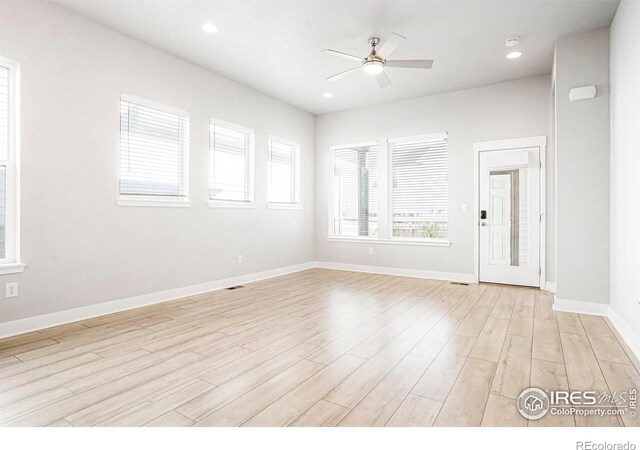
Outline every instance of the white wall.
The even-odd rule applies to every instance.
[[[621,1],[611,28],[611,289],[611,308],[618,317],[626,323],[628,329],[635,331],[635,336],[626,336],[628,343],[635,342],[636,353],[640,354],[640,183],[640,82],[640,25],[640,2],[630,1]],[[621,331],[625,328],[623,324],[616,324]]]
[[[555,59],[555,94],[557,199],[557,298],[561,300],[600,303],[609,303],[609,34],[610,29],[606,28],[561,39],[556,42]],[[593,99],[569,102],[569,89],[586,85],[597,85],[597,96]]]
[[[21,63],[21,159],[22,255],[27,267],[23,274],[0,277],[0,285],[13,280],[19,281],[20,297],[13,299],[0,298],[0,323],[37,315],[311,261],[314,257],[314,118],[309,114],[122,35],[46,2],[0,1],[0,55]],[[119,99],[121,92],[147,97],[191,112],[190,174],[192,207],[186,208],[123,207],[117,205],[118,177]],[[256,209],[220,209],[207,207],[208,120],[210,116],[256,129]],[[300,142],[302,157],[302,210],[269,210],[265,208],[267,137],[269,133]],[[236,264],[236,254],[244,254],[244,265]]]
[[[473,274],[474,268],[474,205],[473,142],[544,135],[551,133],[551,83],[549,75],[533,78],[384,104],[355,110],[318,116],[316,122],[316,258],[321,261],[367,265],[462,274]],[[330,146],[377,140],[380,147],[379,155],[381,168],[386,160],[386,142],[388,138],[418,135],[439,132],[449,132],[449,239],[454,243],[449,247],[437,247],[331,242],[327,242],[329,197],[331,190]],[[553,151],[547,148],[547,207],[547,279],[553,282],[554,266],[553,197]],[[387,201],[387,193],[379,191],[379,209],[383,208]],[[469,204],[469,213],[462,213],[462,204]],[[368,255],[368,246],[374,246],[374,255]]]

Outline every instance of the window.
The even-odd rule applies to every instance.
[[[390,140],[392,169],[392,238],[418,239],[447,238],[448,207],[447,169],[447,133],[428,136]]]
[[[300,149],[298,144],[275,137],[269,137],[269,144],[268,177],[268,201],[270,205],[277,207],[298,207],[300,195],[299,190],[300,181],[299,178],[300,163],[299,159]]]
[[[175,108],[147,100],[123,94],[120,104],[121,131],[120,154],[120,181],[119,188],[121,204],[139,204],[141,200],[150,204],[177,203],[188,205],[188,154],[189,132],[189,114]]]
[[[333,225],[332,234],[336,236],[351,236],[378,237],[377,178],[377,143],[333,148]]]
[[[23,272],[25,265],[19,262],[18,219],[18,177],[17,164],[19,135],[18,118],[18,64],[0,57],[0,274]]]
[[[254,134],[253,130],[211,119],[210,126],[210,174],[209,197],[213,204],[246,205],[254,204]]]

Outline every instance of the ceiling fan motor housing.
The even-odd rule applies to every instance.
[[[375,61],[377,62],[372,65],[379,65],[379,63],[385,64],[385,60],[377,55],[376,48],[380,41],[379,37],[371,37],[368,41],[372,49],[371,53],[364,59],[362,65],[366,66]]]

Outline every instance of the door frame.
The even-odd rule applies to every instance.
[[[545,289],[546,281],[546,173],[546,156],[547,136],[535,136],[533,137],[479,142],[473,143],[474,157],[474,279],[477,284],[479,281],[479,235],[480,231],[479,208],[479,184],[480,180],[479,173],[479,161],[481,152],[490,151],[501,151],[512,150],[535,147],[539,148],[540,168],[539,172],[540,206],[539,251],[539,261],[540,266],[539,285],[540,289]]]

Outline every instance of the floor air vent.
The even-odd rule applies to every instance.
[[[245,287],[241,285],[237,285],[239,286],[234,286],[226,288],[226,290],[233,290]]]
[[[465,286],[469,286],[469,283],[457,282],[450,282],[450,284],[459,285]]]

